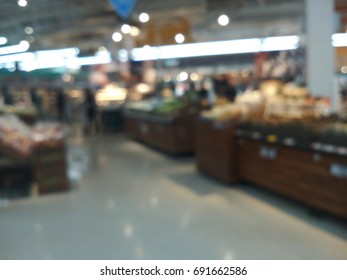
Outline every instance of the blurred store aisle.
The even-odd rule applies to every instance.
[[[10,201],[10,203],[0,207],[0,259],[347,259],[347,226],[340,221],[336,221],[331,218],[319,219],[308,216],[305,208],[250,186],[226,187],[198,174],[195,170],[193,158],[171,158],[129,140],[121,135],[99,135],[84,139],[81,134],[76,133],[70,144],[69,153],[70,170],[69,174],[74,185],[70,192]]]

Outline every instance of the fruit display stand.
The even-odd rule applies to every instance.
[[[194,126],[195,114],[185,113],[187,114],[169,115],[159,115],[137,112],[127,110],[124,112],[125,124],[125,132],[131,137],[144,143],[169,153],[174,154],[179,154],[192,153],[194,150]]]
[[[235,183],[239,181],[238,160],[237,147],[235,134],[236,126],[233,122],[219,122],[201,117],[196,120],[195,135],[195,147],[196,165],[199,171],[207,175],[226,183]]]
[[[242,179],[279,193],[317,209],[332,213],[342,217],[347,218],[347,160],[345,151],[342,147],[326,144],[314,143],[314,134],[307,134],[308,137],[313,137],[304,142],[294,138],[282,138],[278,131],[267,131],[267,133],[256,131],[250,131],[239,129],[237,133],[239,137],[238,144],[239,148],[240,172]],[[305,145],[310,142],[313,144]]]

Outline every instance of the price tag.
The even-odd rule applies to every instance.
[[[345,165],[337,163],[332,163],[330,166],[330,174],[336,177],[343,178],[347,178],[347,165]]]
[[[265,147],[261,147],[260,152],[260,156],[265,159],[268,159],[273,160],[277,158],[278,156],[278,152],[276,148],[267,147],[263,146]]]
[[[258,132],[253,132],[251,136],[253,138],[251,139],[257,140],[261,139],[261,134]]]
[[[287,146],[294,146],[296,144],[296,140],[292,138],[286,138],[283,140],[283,144]]]
[[[322,150],[328,153],[331,153],[335,151],[335,146],[333,145],[325,144],[327,145],[323,145]]]
[[[323,144],[321,143],[316,142],[312,144],[312,147],[314,150],[321,151],[322,149]]]
[[[272,143],[276,143],[278,141],[278,137],[275,135],[268,135],[266,139],[267,139],[268,142]]]

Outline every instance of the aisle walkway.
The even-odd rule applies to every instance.
[[[347,259],[347,226],[340,221],[327,217],[320,219],[308,215],[306,208],[250,186],[227,187],[198,174],[195,170],[193,157],[172,158],[147,148],[120,135],[111,135],[91,138],[87,141],[82,138],[76,138],[71,142],[70,155],[70,176],[74,182],[71,192],[11,201],[7,206],[0,207],[0,259]]]

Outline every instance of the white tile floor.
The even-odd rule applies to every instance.
[[[87,142],[78,137],[72,141],[70,159],[72,163],[70,174],[74,181],[74,186],[71,192],[10,201],[9,205],[0,207],[0,259],[347,259],[347,223],[329,217],[318,219],[309,215],[306,208],[252,186],[238,186],[230,187],[222,185],[197,173],[194,166],[193,157],[177,158],[169,157],[147,148],[120,135],[91,137]]]

